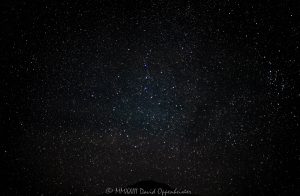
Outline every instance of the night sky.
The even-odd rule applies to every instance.
[[[292,195],[299,191],[299,108],[297,104],[300,98],[299,83],[299,35],[299,8],[294,1],[223,1],[200,0],[196,1],[157,0],[131,1],[100,0],[96,1],[8,1],[0,3],[0,58],[1,72],[0,79],[1,159],[2,195],[46,195],[71,193],[81,195],[93,195],[103,193],[107,187],[124,187],[143,180],[153,180],[180,189],[190,190],[193,194],[208,195]]]

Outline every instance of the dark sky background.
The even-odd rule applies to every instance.
[[[102,0],[98,1],[1,1],[0,35],[1,91],[1,175],[4,179],[3,194],[18,195],[64,194],[68,193],[92,195],[102,193],[108,187],[124,187],[142,180],[155,180],[179,189],[191,190],[193,194],[212,195],[264,195],[268,193],[275,195],[287,195],[299,192],[299,147],[298,143],[299,119],[299,108],[296,104],[300,96],[297,86],[299,82],[299,61],[295,59],[299,51],[299,8],[293,0],[255,2],[243,1],[182,1],[168,0],[126,1]]]

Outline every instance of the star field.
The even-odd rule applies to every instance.
[[[175,188],[190,190],[193,194],[208,195],[288,195],[299,191],[299,183],[295,165],[299,163],[298,133],[299,125],[299,110],[296,103],[299,99],[299,65],[295,55],[299,53],[299,26],[296,19],[297,11],[293,1],[249,3],[240,1],[104,1],[65,1],[11,2],[1,3],[1,94],[1,150],[3,175],[6,180],[4,194],[18,195],[30,193],[34,195],[50,194],[68,194],[91,195],[102,194],[107,187],[124,187],[142,180],[153,180],[165,183]]]

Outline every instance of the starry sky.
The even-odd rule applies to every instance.
[[[153,180],[164,183],[176,188],[190,190],[193,194],[208,195],[284,195],[299,192],[299,147],[298,143],[299,119],[299,108],[296,104],[300,96],[297,86],[299,82],[299,61],[295,59],[299,51],[299,9],[294,1],[266,1],[260,2],[203,0],[199,1],[155,0],[142,1],[103,0],[99,1],[11,1],[1,2],[0,60],[1,64],[0,86],[1,90],[0,116],[1,120],[1,175],[5,180],[3,193],[14,195],[66,194],[93,195],[103,193],[107,187],[122,187],[144,180]]]

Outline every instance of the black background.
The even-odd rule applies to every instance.
[[[37,194],[102,194],[107,187],[122,187],[143,180],[156,180],[177,188],[191,190],[193,194],[212,195],[264,195],[268,193],[276,195],[290,195],[299,192],[299,177],[298,173],[299,157],[298,139],[299,119],[299,109],[296,105],[299,98],[299,64],[296,58],[299,48],[299,7],[292,1],[117,1],[13,1],[1,2],[0,60],[1,64],[1,175],[4,187],[3,194],[18,195]]]

